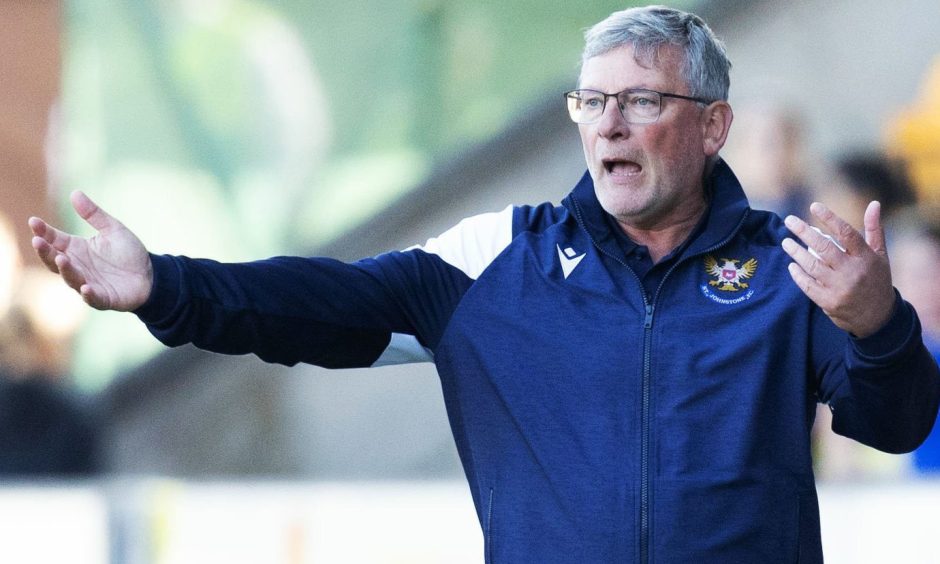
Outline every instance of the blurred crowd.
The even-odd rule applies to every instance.
[[[940,363],[940,245],[940,185],[915,185],[908,173],[908,164],[902,157],[880,148],[849,151],[828,159],[814,159],[810,152],[809,129],[798,111],[780,104],[737,108],[733,134],[723,155],[738,175],[753,207],[775,211],[782,216],[793,214],[809,220],[809,205],[814,201],[822,202],[861,231],[864,211],[870,201],[877,200],[881,203],[894,286],[918,311],[927,346]],[[834,434],[830,429],[831,415],[826,406],[820,406],[814,430],[817,475],[821,480],[863,479],[914,474],[940,474],[940,426],[936,426],[925,444],[909,456],[901,457],[884,454]]]
[[[98,469],[97,427],[92,408],[77,391],[69,377],[71,341],[85,310],[81,300],[54,275],[37,266],[26,267],[18,250],[16,232],[5,218],[0,215],[0,480],[10,480],[41,477],[56,478],[88,476]]]

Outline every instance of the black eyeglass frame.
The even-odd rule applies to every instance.
[[[626,93],[650,93],[659,95],[661,97],[676,98],[695,102],[707,106],[715,101],[701,98],[663,92],[645,88],[629,88],[618,92],[610,94],[598,90],[590,89],[576,89],[568,91],[563,94],[567,104],[567,100],[575,98],[574,94],[580,92],[591,92],[603,96],[603,106],[597,119],[587,122],[579,122],[573,119],[569,109],[569,116],[575,123],[584,124],[590,124],[600,120],[606,110],[606,105],[609,98],[619,99],[619,96]],[[618,108],[622,117],[626,120],[628,119],[620,105],[618,99]],[[660,112],[654,120],[646,122],[638,122],[639,124],[652,123],[658,120],[661,111],[660,107]]]

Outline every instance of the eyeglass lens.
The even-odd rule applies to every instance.
[[[598,91],[588,90],[575,90],[567,96],[568,110],[572,120],[578,123],[593,123],[602,117],[608,97],[615,97],[622,115],[628,123],[650,123],[656,121],[660,115],[661,103],[661,95],[657,92],[642,90],[628,90],[615,94],[606,94]]]

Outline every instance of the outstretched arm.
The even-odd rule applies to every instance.
[[[132,311],[144,304],[150,295],[153,278],[151,261],[147,250],[139,239],[119,221],[107,213],[81,191],[71,193],[71,204],[80,217],[98,231],[91,238],[84,238],[56,229],[37,217],[29,218],[29,225],[34,235],[32,245],[39,257],[49,270],[60,275],[68,286],[79,292],[85,302],[96,309],[124,311]]]

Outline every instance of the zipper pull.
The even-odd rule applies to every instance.
[[[652,326],[654,307],[651,303],[646,306],[646,314],[644,324],[644,329],[650,329]]]

